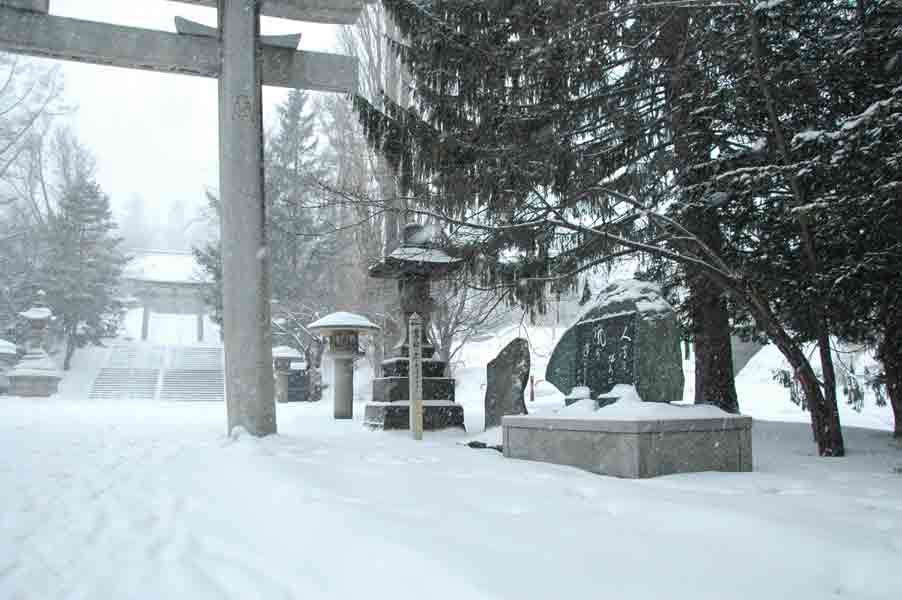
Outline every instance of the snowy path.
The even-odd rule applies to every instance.
[[[755,474],[694,474],[633,482],[601,477],[564,467],[506,460],[494,451],[475,451],[456,444],[466,434],[440,433],[417,445],[403,434],[366,432],[358,422],[333,422],[328,404],[279,406],[279,437],[226,439],[222,404],[116,404],[0,398],[0,598],[354,598],[545,599],[565,597],[646,599],[651,598],[894,598],[902,584],[902,452],[888,445],[886,432],[847,429],[848,459],[815,459],[806,425],[757,423]]]

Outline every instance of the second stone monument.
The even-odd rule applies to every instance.
[[[409,223],[404,227],[402,244],[390,254],[370,269],[370,277],[398,280],[404,337],[393,349],[393,355],[382,362],[382,376],[373,380],[373,399],[365,408],[366,425],[378,429],[409,429],[409,343],[408,336],[410,315],[417,313],[422,319],[423,424],[425,431],[453,427],[464,427],[463,407],[454,401],[454,379],[444,376],[445,362],[434,357],[435,350],[428,333],[434,302],[430,295],[430,281],[447,275],[462,266],[462,262],[446,253],[440,229]]]

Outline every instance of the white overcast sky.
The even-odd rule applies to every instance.
[[[217,85],[215,79],[165,74],[71,62],[60,62],[64,76],[67,100],[78,108],[69,120],[78,135],[97,157],[99,182],[112,199],[114,207],[122,206],[131,195],[138,194],[145,200],[148,210],[164,216],[173,202],[184,203],[188,215],[204,203],[204,189],[218,187]],[[173,18],[178,15],[215,26],[215,10],[162,0],[50,0],[51,13],[62,16],[170,31],[174,31]],[[262,33],[303,33],[300,48],[335,52],[335,26],[263,18]],[[274,121],[274,107],[288,91],[264,87],[264,127],[270,127]]]

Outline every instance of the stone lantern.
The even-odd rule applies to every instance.
[[[26,345],[26,353],[21,362],[7,374],[10,382],[10,394],[17,396],[46,397],[58,392],[58,384],[62,375],[43,347],[47,327],[52,317],[52,312],[48,307],[44,306],[42,301],[43,293],[39,293],[39,299],[32,308],[19,314],[28,321],[28,329]]]
[[[309,330],[328,338],[328,352],[333,361],[333,390],[334,418],[339,419],[353,419],[353,362],[358,354],[358,334],[373,332],[381,329],[361,315],[340,311],[328,315],[307,326]]]
[[[449,255],[445,249],[445,241],[440,229],[412,223],[404,226],[402,244],[368,271],[372,278],[397,279],[404,332],[401,341],[395,346],[392,356],[382,362],[382,376],[373,380],[373,400],[366,408],[366,423],[373,428],[388,429],[409,429],[409,319],[416,312],[422,319],[422,363],[424,414],[424,429],[428,430],[464,426],[463,407],[454,402],[454,379],[444,376],[445,362],[434,358],[435,348],[428,335],[434,302],[430,295],[430,282],[445,276],[462,267],[464,262]]]
[[[281,403],[289,402],[288,393],[289,377],[291,370],[291,363],[297,361],[303,360],[303,357],[299,351],[294,348],[287,346],[278,346],[272,349],[276,382],[276,400]]]
[[[0,339],[0,394],[5,393],[9,387],[9,381],[6,375],[7,371],[18,361],[18,354],[16,345],[6,340]]]

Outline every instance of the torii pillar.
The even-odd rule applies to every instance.
[[[0,0],[0,49],[36,56],[219,78],[219,156],[224,327],[228,429],[242,427],[255,436],[276,433],[276,426],[270,326],[269,253],[267,243],[263,185],[261,84],[326,91],[355,91],[357,84],[356,63],[343,56],[260,44],[259,15],[325,23],[354,23],[367,0],[175,0],[219,9],[219,29],[208,37],[203,26],[190,28],[186,35],[51,16],[48,0]]]
[[[256,435],[276,433],[276,424],[270,326],[269,254],[265,229],[266,218],[263,191],[262,91],[259,41],[259,3],[255,0],[218,0],[219,24],[222,53],[222,68],[219,80],[219,167],[221,206],[221,249],[223,282],[223,300],[226,394],[229,430],[239,426]]]

